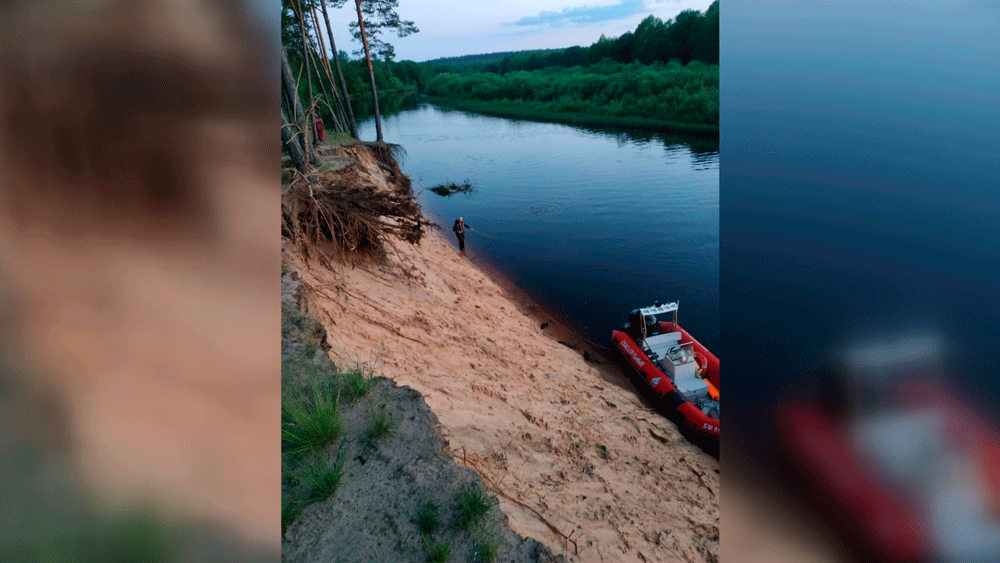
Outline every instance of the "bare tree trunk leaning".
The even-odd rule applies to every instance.
[[[377,136],[377,142],[384,142],[381,125],[378,97],[373,67],[367,37],[365,30],[361,4],[361,0],[355,0],[359,22],[360,34],[362,38],[366,59],[370,77]]]
[[[358,139],[358,134],[357,127],[345,79],[344,78],[337,49],[334,41],[326,4],[326,0],[321,0],[321,5],[323,10],[324,18],[330,41],[330,45],[334,60],[340,84],[343,91],[343,97],[347,112],[348,123],[352,137]]]
[[[307,167],[309,161],[316,161],[316,156],[314,150],[311,145],[305,141],[308,128],[306,127],[305,116],[298,93],[297,84],[292,73],[284,47],[281,51],[282,80],[283,94],[297,132],[297,136],[293,137],[298,142],[300,142],[307,158],[306,163]]]
[[[313,43],[310,37],[309,42],[310,49],[309,54],[310,58],[313,62],[313,68],[317,68],[317,75],[320,85],[320,95],[316,102],[317,107],[321,99],[324,106],[326,105],[333,119],[336,131],[347,131],[341,119],[341,112],[334,108],[331,104],[331,99],[335,105],[337,101],[328,91],[327,86],[323,81],[319,69],[324,67],[316,59],[323,58],[315,52]]]
[[[304,128],[305,124],[303,111],[296,87],[296,82],[292,73],[285,49],[283,47],[281,53],[282,58],[281,62],[282,68],[282,80],[283,94],[291,112],[291,119],[297,127]]]
[[[294,127],[289,121],[284,109],[282,115],[281,136],[282,142],[288,153],[296,169],[301,173],[305,174],[308,168],[307,159],[298,138],[295,134]]]
[[[310,11],[312,18],[314,29],[322,63],[329,85],[332,90],[332,97],[327,91],[325,83],[324,86],[324,95],[327,95],[333,102],[335,108],[330,108],[336,122],[338,132],[343,132],[347,131],[347,119],[339,96],[337,90],[324,41],[322,40],[318,17],[314,4]],[[326,106],[330,107],[329,102]]]
[[[307,112],[308,116],[308,133],[307,138],[311,147],[318,143],[318,139],[315,133],[315,120],[314,109],[315,99],[313,91],[310,67],[310,52],[306,38],[305,25],[305,20],[300,3],[296,0],[294,8],[300,26],[301,38],[301,42],[304,58],[304,66],[308,88],[309,95]]]

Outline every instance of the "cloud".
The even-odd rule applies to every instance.
[[[566,24],[591,24],[627,18],[645,11],[644,0],[621,0],[615,4],[599,6],[583,6],[567,8],[559,12],[545,11],[536,16],[525,17],[513,23],[514,25],[525,26],[550,25],[554,27],[560,27]]]

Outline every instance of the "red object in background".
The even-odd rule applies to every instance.
[[[805,400],[785,404],[776,409],[786,453],[825,504],[832,508],[838,521],[857,539],[864,541],[880,560],[889,562],[940,561],[945,555],[939,552],[931,522],[921,508],[921,503],[931,501],[914,492],[915,498],[907,499],[900,490],[883,478],[852,445],[840,425],[824,415],[818,403]],[[947,435],[933,439],[944,440],[977,459],[979,474],[988,506],[1000,507],[1000,434],[997,422],[987,413],[968,406],[970,400],[951,387],[937,384],[901,386],[897,395],[904,408],[917,409],[922,405],[935,405],[945,412],[949,421]]]
[[[318,115],[315,119],[316,135],[319,141],[324,141],[324,128],[322,119]]]
[[[790,456],[823,503],[834,508],[837,521],[868,548],[878,554],[879,560],[894,563],[909,563],[927,560],[932,549],[922,524],[910,508],[857,454],[841,433],[836,424],[822,415],[818,405],[804,401],[800,403],[789,403],[778,407],[775,419],[781,421],[781,437]]]

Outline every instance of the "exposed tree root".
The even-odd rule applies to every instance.
[[[409,178],[401,171],[394,156],[403,150],[396,145],[377,144],[366,147],[387,172],[386,181],[390,189],[381,188],[365,178],[362,168],[356,163],[340,170],[316,175],[298,175],[282,193],[282,236],[287,237],[308,257],[320,258],[330,266],[334,256],[323,255],[319,249],[330,243],[341,259],[354,256],[384,261],[398,240],[414,244],[419,242],[428,223],[423,219],[419,206],[414,199]],[[404,274],[410,273],[404,265]]]

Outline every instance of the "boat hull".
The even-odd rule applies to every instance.
[[[720,420],[708,416],[695,405],[686,399],[673,383],[665,372],[661,370],[655,362],[651,361],[632,337],[622,331],[613,331],[612,338],[615,348],[622,356],[625,362],[646,385],[653,395],[659,408],[685,430],[697,437],[717,444],[720,436]],[[660,322],[663,332],[680,332],[685,341],[693,341],[695,351],[707,360],[704,375],[715,387],[719,388],[719,360],[678,325],[675,329],[672,322]]]

